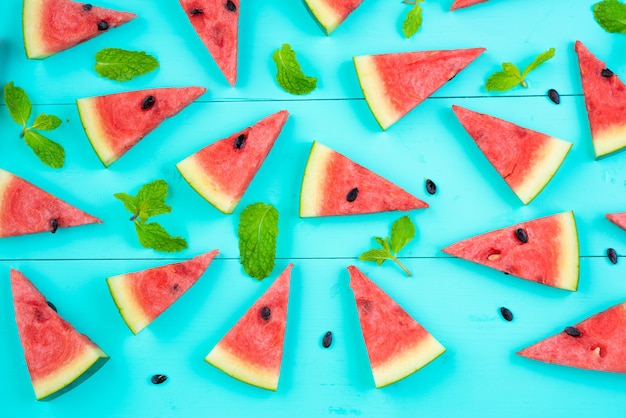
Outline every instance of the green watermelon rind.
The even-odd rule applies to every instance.
[[[614,125],[596,134],[592,139],[594,150],[596,160],[605,158],[622,151],[626,148],[626,125]]]
[[[265,371],[256,366],[248,364],[246,361],[234,355],[224,348],[218,343],[209,353],[205,359],[206,362],[221,370],[228,375],[236,379],[260,388],[275,391],[277,390],[280,374],[269,371]]]
[[[366,55],[353,57],[353,61],[362,92],[366,102],[381,129],[385,130],[399,120],[403,115],[395,109],[384,89],[384,84],[379,75],[374,59],[373,55]]]
[[[311,14],[326,33],[329,36],[339,25],[342,21],[333,11],[329,6],[327,1],[323,0],[304,0],[305,3],[308,9]]]
[[[176,164],[176,168],[187,182],[197,193],[218,210],[225,214],[232,214],[242,197],[233,196],[226,193],[221,190],[217,181],[208,175],[202,168],[196,158],[195,153]]]
[[[112,151],[108,144],[110,142],[100,122],[101,118],[96,105],[97,97],[76,99],[79,116],[87,137],[98,157],[104,166],[108,167],[120,157]]]
[[[151,321],[140,306],[137,303],[126,283],[129,278],[129,274],[120,274],[120,275],[108,277],[106,280],[110,293],[124,321],[135,336],[148,325]]]
[[[326,167],[330,159],[334,153],[330,148],[316,141],[314,141],[310,151],[305,170],[302,183],[300,199],[300,217],[315,217],[320,216],[320,212],[319,208],[323,195],[322,196],[323,185],[325,181]]]

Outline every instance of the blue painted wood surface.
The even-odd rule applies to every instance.
[[[99,0],[98,5],[136,12],[138,19],[77,47],[41,61],[26,60],[21,33],[21,0],[6,0],[0,19],[0,83],[11,81],[25,89],[34,104],[34,113],[54,113],[66,122],[49,136],[66,147],[66,167],[56,171],[41,164],[18,136],[19,130],[0,99],[0,165],[102,219],[105,223],[0,240],[0,348],[1,389],[5,416],[302,416],[520,416],[623,416],[626,376],[542,364],[515,356],[516,351],[596,312],[626,299],[623,259],[613,266],[604,255],[609,246],[626,253],[626,233],[603,218],[605,213],[626,210],[626,153],[595,162],[573,46],[579,38],[618,75],[626,69],[626,36],[607,34],[593,20],[590,0],[495,0],[451,13],[449,0],[423,2],[424,26],[414,38],[404,40],[400,27],[408,6],[399,1],[367,0],[330,36],[325,36],[299,0],[247,1],[241,2],[239,80],[231,89],[193,31],[176,0],[131,3],[120,0]],[[379,268],[355,258],[373,244],[372,235],[385,235],[398,213],[317,219],[298,218],[300,183],[312,140],[323,142],[427,201],[431,208],[408,213],[417,225],[417,236],[403,252],[403,261],[415,274],[409,280],[391,263]],[[10,267],[21,269],[80,331],[86,333],[112,357],[108,364],[80,387],[47,404],[34,399],[14,321],[8,276]],[[533,284],[441,254],[440,249],[456,240],[499,227],[566,210],[574,210],[580,235],[581,269],[579,291],[571,293]],[[345,266],[356,263],[449,349],[443,356],[419,372],[385,389],[374,389]],[[363,99],[351,59],[360,54],[479,46],[488,48],[474,63],[385,133],[380,130]],[[282,374],[278,392],[270,393],[236,381],[203,362],[204,356],[290,261],[295,264]],[[210,91],[160,127],[109,168],[104,169],[85,137],[75,105],[76,98],[141,88],[200,84]],[[573,148],[554,178],[536,199],[524,207],[474,145],[450,110],[453,103],[573,142]],[[181,177],[173,165],[191,153],[282,108],[291,114],[275,146],[233,215],[223,215],[196,194]],[[216,247],[221,253],[195,287],[143,332],[133,337],[116,310],[103,279],[108,276],[188,258]],[[112,195],[119,191],[134,193],[140,185],[160,177],[169,183],[172,213],[159,218],[166,228],[189,239],[189,250],[165,256],[139,246],[125,209]],[[274,204],[280,210],[277,264],[270,278],[260,283],[246,276],[239,265],[236,232],[240,210],[258,200]],[[105,46],[147,51],[159,58],[159,70],[124,84],[100,78],[93,70],[94,54]],[[306,73],[319,78],[318,88],[308,96],[291,96],[276,86],[271,55],[283,43],[291,43]],[[486,93],[484,79],[506,60],[523,66],[549,47],[556,48],[556,57],[529,76],[529,89],[519,87],[501,95]],[[563,103],[555,106],[545,95],[549,87],[560,91]],[[321,337],[330,329],[336,337],[330,350],[321,347]],[[497,309],[507,305],[515,315],[513,323],[503,321]],[[439,191],[432,197],[424,189],[424,178],[434,179]],[[157,386],[149,383],[153,373],[168,374],[167,383]]]

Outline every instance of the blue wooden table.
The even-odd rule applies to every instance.
[[[604,254],[609,247],[626,254],[626,233],[605,219],[604,213],[626,210],[626,153],[595,162],[573,44],[580,39],[618,75],[626,70],[626,36],[606,33],[593,20],[590,0],[495,0],[450,13],[451,0],[425,0],[423,28],[412,39],[404,39],[400,27],[409,7],[400,1],[366,0],[330,37],[324,34],[299,0],[241,1],[239,75],[235,89],[230,87],[195,33],[176,0],[131,3],[121,0],[101,0],[98,5],[135,12],[138,19],[77,47],[41,61],[27,60],[23,48],[20,0],[6,0],[0,18],[0,85],[10,81],[25,89],[34,104],[34,112],[57,114],[65,123],[50,135],[66,148],[66,164],[60,171],[42,165],[19,137],[20,128],[10,118],[4,102],[0,102],[0,165],[103,220],[100,224],[0,240],[0,387],[3,416],[53,417],[322,416],[348,416],[615,417],[624,416],[626,376],[547,365],[515,356],[517,350],[626,299],[625,260],[612,265]],[[403,261],[415,274],[409,279],[393,264],[377,265],[358,261],[358,255],[373,246],[372,236],[387,234],[398,213],[312,219],[298,217],[300,186],[308,152],[316,139],[387,178],[429,203],[430,208],[408,213],[417,226],[416,238],[403,250]],[[109,353],[111,360],[84,384],[48,404],[35,401],[15,324],[8,275],[11,267],[21,270],[58,307],[60,314]],[[567,210],[575,211],[580,241],[580,284],[577,292],[567,292],[527,282],[442,254],[440,249],[457,240],[492,229]],[[387,131],[381,131],[363,99],[351,57],[362,54],[485,46],[487,51],[419,107]],[[375,390],[346,269],[355,263],[444,344],[448,352],[424,369],[391,386]],[[203,361],[206,354],[291,261],[295,264],[281,378],[277,393],[251,387],[227,376]],[[86,139],[75,104],[77,98],[141,88],[200,85],[209,91],[174,118],[167,121],[106,170]],[[453,115],[453,103],[573,142],[573,148],[555,177],[537,198],[524,207],[487,161]],[[178,161],[205,145],[241,129],[282,108],[291,114],[275,146],[232,216],[218,212],[190,188],[174,167]],[[221,253],[197,284],[164,314],[136,337],[128,330],[109,295],[105,277],[185,259],[215,248]],[[158,219],[170,232],[188,238],[188,250],[166,255],[140,247],[123,205],[112,196],[117,192],[135,193],[141,185],[160,178],[169,182],[172,213]],[[276,270],[262,283],[248,277],[240,266],[236,232],[241,209],[257,201],[274,204],[280,212]],[[159,58],[159,70],[123,84],[98,77],[93,69],[95,52],[107,47],[143,50]],[[292,96],[277,87],[272,52],[286,42],[292,45],[306,74],[318,77],[318,88],[308,96]],[[525,66],[534,56],[554,46],[557,56],[529,75],[529,87],[498,94],[485,91],[484,80],[506,60]],[[323,349],[320,338],[330,329],[335,334],[332,348]],[[505,322],[498,311],[501,305],[513,310],[515,321]],[[552,87],[561,94],[561,105],[554,105],[545,94]],[[434,179],[439,191],[431,197],[423,185],[426,178]],[[169,376],[162,386],[149,382],[155,372]]]

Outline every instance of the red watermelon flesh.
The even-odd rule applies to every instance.
[[[626,230],[626,212],[616,212],[618,213],[614,213],[606,214],[606,218],[620,227]]]
[[[195,30],[232,87],[235,83],[237,76],[238,29],[240,0],[179,0],[181,5]]]
[[[626,373],[626,301],[592,316],[575,325],[573,327],[581,333],[577,338],[563,331],[524,349],[516,353],[522,356],[539,361],[579,368],[611,372]]]
[[[413,196],[396,185],[339,153],[316,141],[312,145],[302,184],[300,203],[300,217],[309,217],[360,214],[399,210],[404,211],[428,207],[427,203]]]
[[[209,145],[178,163],[176,166],[188,183],[204,198],[222,212],[227,213],[232,213],[273,146],[289,115],[286,110],[282,110],[259,121],[255,124]]]
[[[365,342],[375,383],[378,388],[395,382],[422,368],[443,353],[445,349],[432,335],[417,322],[388,295],[369,279],[356,266],[349,266],[350,280],[350,286],[354,293],[362,332]]]
[[[78,332],[49,305],[46,299],[22,273],[12,269],[10,275],[16,321],[19,335],[36,398],[45,401],[51,400],[72,389],[92,375],[108,360],[108,356],[86,336]]]
[[[122,12],[72,1],[68,0],[24,0],[23,7],[23,31],[26,54],[28,58],[40,59],[72,47],[99,35],[110,29],[128,22],[136,17],[134,13]]]
[[[54,232],[57,228],[61,228],[102,222],[98,219],[72,206],[58,198],[17,176],[0,168],[0,237],[14,236],[40,232]]]
[[[332,32],[361,4],[363,0],[304,0],[309,10],[328,35]]]
[[[610,71],[603,76],[603,70],[608,70],[606,64],[594,56],[580,41],[576,41],[575,50],[578,56],[582,85],[596,159],[623,149],[626,145],[626,86],[618,77]]]
[[[124,320],[133,333],[136,334],[142,330],[160,315],[183,295],[187,290],[193,286],[206,270],[213,259],[219,253],[217,249],[183,262],[170,264],[132,273],[123,274],[107,278],[109,290]]]
[[[248,310],[214,348],[210,351],[205,360],[231,376],[249,384],[262,388],[275,391],[278,387],[283,351],[289,295],[291,271],[293,265],[289,264],[286,268],[269,288]]]
[[[423,51],[361,56],[354,57],[354,64],[365,99],[373,114],[383,130],[388,128],[427,98],[485,51],[484,47],[467,49]]]
[[[518,126],[510,122],[453,105],[453,110],[465,129],[474,140],[485,156],[524,204],[529,203],[545,186],[560,167],[571,147],[571,143],[542,133]]]
[[[455,0],[451,7],[451,10],[468,7],[471,6],[488,1],[489,0]]]
[[[205,92],[206,88],[198,87],[184,87],[182,88],[159,88],[142,90],[78,99],[77,104],[82,123],[89,140],[101,161],[107,167],[119,158],[151,131],[158,127],[164,120],[177,114]],[[150,101],[149,97],[153,98],[153,104],[149,106]]]
[[[489,232],[460,241],[445,248],[442,251],[453,256],[484,265],[520,278],[550,286],[573,291],[577,290],[579,271],[579,248],[574,213],[570,211],[532,220]],[[527,243],[517,236],[524,233],[527,237]],[[524,232],[516,232],[520,229]]]

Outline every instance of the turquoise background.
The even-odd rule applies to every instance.
[[[56,171],[41,164],[18,136],[19,130],[0,101],[0,165],[101,219],[105,223],[0,240],[0,387],[3,416],[177,417],[182,416],[342,416],[617,417],[625,415],[626,376],[537,363],[514,355],[517,350],[626,299],[623,257],[613,266],[604,255],[608,247],[625,252],[626,233],[603,218],[605,213],[626,210],[626,153],[595,162],[573,45],[578,38],[618,75],[626,68],[626,35],[607,34],[593,20],[590,0],[497,0],[449,13],[451,0],[425,0],[423,27],[415,37],[405,40],[400,29],[408,6],[399,1],[367,0],[330,36],[325,36],[300,0],[241,1],[239,75],[236,87],[231,89],[193,30],[176,0],[134,2],[103,0],[95,4],[138,13],[138,19],[79,46],[42,61],[26,60],[21,33],[21,0],[6,0],[0,19],[0,84],[12,81],[25,89],[34,105],[33,113],[53,113],[67,122],[49,136],[66,147],[66,167]],[[403,251],[403,261],[415,274],[409,279],[392,263],[379,267],[356,259],[374,244],[370,237],[388,234],[390,224],[402,214],[390,213],[321,219],[298,218],[300,183],[312,140],[327,144],[430,203],[431,208],[408,213],[417,226],[417,236]],[[574,210],[580,239],[581,266],[579,291],[572,293],[531,283],[443,255],[439,249],[457,240],[492,229],[566,210]],[[19,269],[57,306],[61,315],[102,347],[112,358],[100,371],[76,389],[46,404],[35,400],[15,326],[8,274],[11,267]],[[385,133],[380,130],[362,97],[351,58],[361,54],[484,46],[488,50],[445,86]],[[424,369],[389,387],[375,390],[345,267],[355,263],[447,347],[446,353]],[[277,393],[257,389],[233,379],[203,361],[206,354],[291,261],[295,264],[281,378]],[[561,169],[540,195],[527,206],[522,205],[475,146],[453,115],[452,103],[490,114],[574,143]],[[84,134],[74,102],[77,98],[141,88],[186,85],[207,86],[208,92],[178,115],[166,121],[108,169],[103,168]],[[291,114],[274,148],[232,216],[221,214],[192,190],[173,166],[191,153],[282,108]],[[135,337],[122,320],[108,292],[105,277],[185,259],[214,248],[221,251],[200,281],[162,316]],[[161,178],[169,182],[172,213],[156,218],[168,231],[188,238],[189,249],[177,254],[160,254],[139,245],[123,205],[111,195],[122,191],[134,194],[141,184]],[[280,209],[276,268],[268,279],[259,283],[245,275],[239,263],[236,232],[239,215],[245,206],[262,200]],[[123,84],[101,78],[93,70],[95,53],[106,46],[146,51],[160,60],[159,70]],[[275,85],[272,52],[283,43],[291,43],[306,74],[318,77],[318,88],[308,96],[291,96]],[[517,88],[503,94],[488,94],[484,88],[485,78],[507,60],[524,67],[534,56],[553,46],[557,56],[529,76],[529,89]],[[439,192],[430,197],[423,186],[425,177],[435,180]],[[546,91],[557,88],[563,101],[558,106],[547,100]],[[321,337],[331,329],[335,338],[330,350],[321,347]],[[510,308],[516,317],[510,324],[500,317],[499,306]],[[170,377],[163,385],[152,385],[149,378],[157,372]]]

